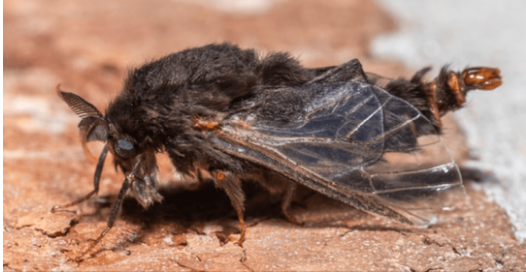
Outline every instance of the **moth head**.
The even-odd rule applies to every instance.
[[[68,105],[78,116],[82,118],[78,125],[80,133],[82,144],[84,151],[90,160],[97,161],[97,159],[92,155],[87,146],[87,143],[93,141],[101,141],[106,143],[110,152],[118,157],[116,160],[123,161],[129,160],[137,155],[137,145],[133,138],[121,132],[117,126],[108,121],[100,111],[96,107],[79,96],[72,93],[61,91],[57,85],[57,91],[60,98],[65,101]]]
[[[72,93],[60,91],[60,84],[57,88],[57,92],[60,98],[65,101],[68,105],[78,116],[82,118],[78,125],[80,133],[83,149],[88,158],[93,161],[97,161],[97,159],[92,155],[87,146],[87,142],[94,141],[99,141],[106,142],[108,135],[108,125],[104,118],[103,114],[93,105],[77,95]]]
[[[115,168],[120,167],[123,173],[127,173],[131,171],[133,167],[134,161],[138,154],[138,149],[136,141],[128,135],[119,131],[119,127],[115,124],[109,121],[108,129],[108,136],[106,141],[106,145],[109,151],[113,154]]]

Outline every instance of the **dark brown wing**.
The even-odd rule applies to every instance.
[[[379,88],[363,82],[344,82],[340,83],[314,83],[298,88],[283,88],[274,93],[296,93],[305,97],[301,102],[303,110],[299,117],[286,124],[275,122],[256,111],[236,114],[223,122],[223,130],[212,140],[218,149],[235,156],[266,167],[306,186],[365,211],[385,216],[407,223],[423,223],[420,217],[414,215],[412,207],[426,207],[421,203],[437,205],[442,192],[449,189],[462,187],[462,181],[457,167],[430,121],[411,105]]]

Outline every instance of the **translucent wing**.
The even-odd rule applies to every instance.
[[[313,189],[363,210],[393,218],[403,222],[422,223],[422,217],[427,217],[426,207],[441,206],[445,190],[462,187],[462,181],[457,167],[430,121],[408,102],[395,97],[378,87],[362,82],[342,82],[338,83],[315,83],[299,88],[286,88],[273,91],[276,95],[266,94],[268,102],[285,97],[303,97],[290,106],[299,110],[291,121],[284,123],[277,122],[267,114],[263,114],[264,108],[235,114],[223,122],[223,130],[213,140],[217,147],[228,153],[269,168]],[[280,107],[271,110],[276,115],[280,115]],[[263,103],[271,107],[271,103]]]

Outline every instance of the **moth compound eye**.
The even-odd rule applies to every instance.
[[[124,158],[128,158],[133,156],[134,154],[135,156],[135,150],[132,142],[129,141],[125,139],[119,139],[116,144],[115,146],[115,150],[118,155]]]

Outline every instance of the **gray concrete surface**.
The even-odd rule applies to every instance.
[[[433,64],[435,74],[440,66],[450,63],[453,68],[462,69],[467,66],[495,66],[501,69],[504,80],[504,84],[494,92],[479,92],[470,94],[469,101],[465,109],[454,114],[465,131],[475,159],[466,163],[471,166],[494,173],[499,182],[484,182],[481,186],[490,198],[495,201],[506,210],[514,226],[514,233],[519,241],[524,242],[526,237],[526,67],[526,1],[504,1],[478,0],[460,1],[378,0],[393,15],[399,25],[399,31],[378,37],[371,45],[371,51],[375,57],[399,60],[416,69]]]

